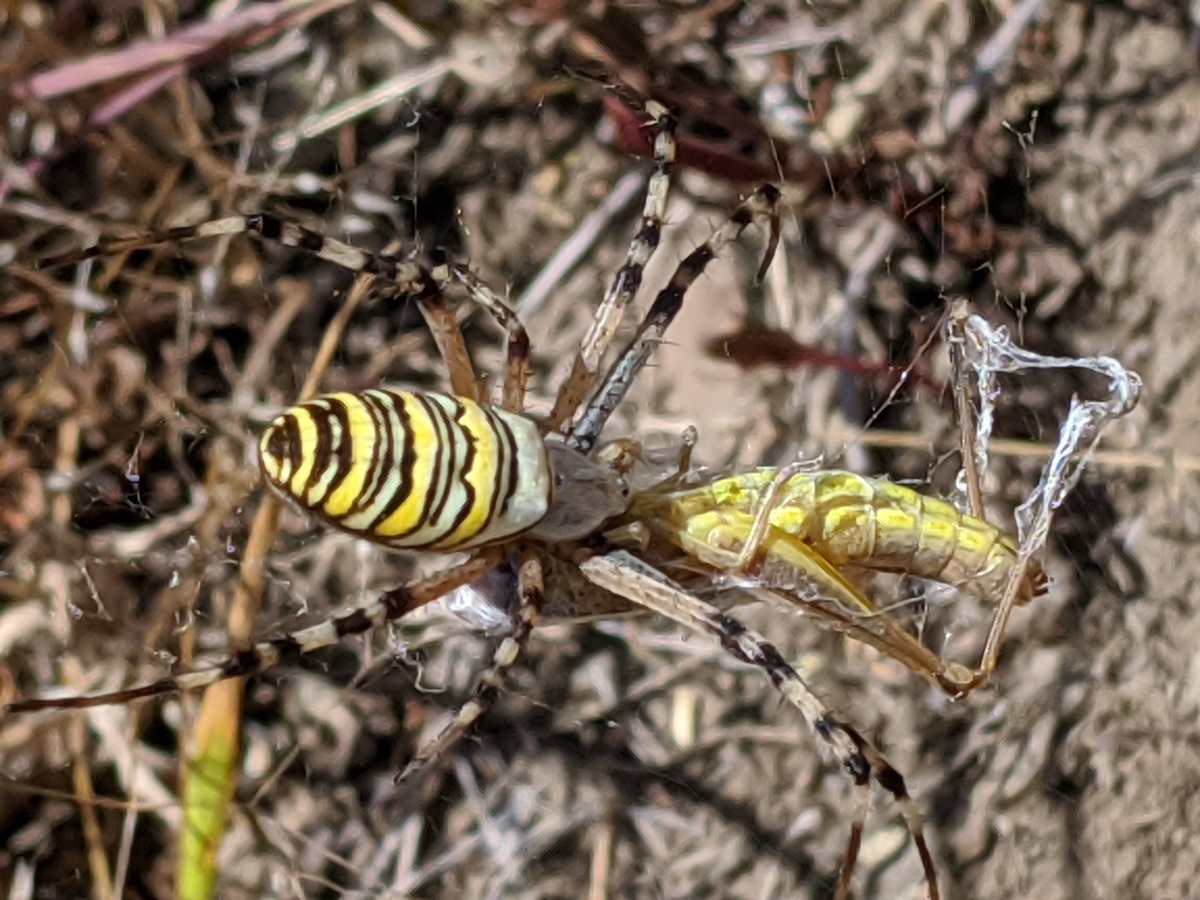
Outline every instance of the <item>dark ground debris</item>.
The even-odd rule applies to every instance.
[[[947,898],[1184,898],[1200,894],[1199,615],[1195,606],[1200,410],[1199,225],[1200,70],[1183,4],[871,3],[466,7],[395,4],[254,5],[239,13],[183,5],[10,3],[0,14],[0,70],[5,72],[0,245],[0,698],[137,683],[226,646],[225,619],[255,504],[254,435],[297,391],[352,279],[300,255],[243,239],[136,250],[77,269],[35,271],[32,261],[116,235],[268,208],[364,248],[402,241],[428,259],[461,258],[520,303],[535,349],[534,411],[544,412],[635,226],[639,193],[612,213],[581,262],[546,295],[525,293],[565,241],[627,174],[647,171],[635,119],[611,86],[658,98],[679,112],[682,149],[664,244],[645,280],[654,287],[756,181],[781,182],[788,202],[780,264],[755,288],[756,247],[729,256],[707,274],[609,432],[663,441],[696,424],[700,462],[720,466],[778,464],[805,454],[949,493],[958,464],[944,350],[935,336],[948,298],[959,297],[1040,353],[1115,355],[1145,378],[1142,407],[1106,434],[1106,453],[1059,516],[1047,556],[1052,592],[1018,615],[993,688],[951,705],[890,661],[777,609],[749,608],[745,618],[809,668],[817,689],[901,767],[926,818]],[[419,796],[398,796],[391,782],[422,730],[465,699],[490,643],[438,609],[389,634],[343,646],[248,686],[238,810],[219,855],[220,896],[637,897],[829,897],[841,857],[852,803],[848,784],[759,675],[661,624],[636,620],[542,630],[498,706]],[[196,707],[187,700],[0,722],[0,893],[10,897],[106,896],[173,897],[179,731]],[[321,531],[286,513],[273,545],[259,634],[289,629],[412,575],[414,562]],[[433,387],[445,377],[419,315],[402,300],[377,290],[353,316],[322,387],[356,389],[384,380]],[[1051,443],[1072,394],[1099,386],[1052,376],[1004,385],[996,432],[1019,450]],[[869,824],[858,884],[871,897],[922,897],[920,866],[898,815],[880,799]],[[1036,457],[997,453],[987,487],[993,521],[1004,522],[1037,479]],[[962,660],[977,654],[985,617],[958,600],[931,635]],[[474,315],[466,327],[478,368],[495,373],[503,362],[496,328]],[[1005,26],[1039,4],[1043,17],[1016,30],[993,70],[983,71]],[[393,94],[341,121],[329,114],[390,84]],[[705,350],[746,332],[772,340],[737,344],[732,361]],[[92,833],[75,797],[85,782],[98,799]],[[918,373],[897,389],[891,366]],[[91,53],[130,50],[100,67]]]

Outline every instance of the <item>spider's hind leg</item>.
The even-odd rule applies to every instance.
[[[433,269],[435,279],[444,280],[455,279],[464,286],[473,302],[484,309],[506,332],[506,362],[502,393],[502,405],[504,409],[517,413],[524,412],[525,397],[531,373],[530,344],[528,333],[516,311],[503,300],[464,264],[455,263]]]
[[[482,674],[473,697],[457,711],[454,717],[433,739],[422,745],[395,780],[397,784],[412,781],[438,759],[483,716],[496,700],[508,672],[518,660],[540,618],[544,589],[542,564],[533,551],[526,551],[517,570],[516,604],[511,614],[512,630],[503,640],[495,652],[490,667]]]
[[[933,860],[926,841],[921,813],[908,793],[904,777],[855,728],[835,717],[775,646],[730,615],[692,595],[654,569],[623,551],[615,551],[585,560],[579,568],[592,583],[674,621],[692,631],[716,640],[723,648],[740,661],[763,671],[783,696],[800,710],[820,741],[853,780],[856,800],[849,839],[836,896],[843,899],[851,896],[850,885],[862,842],[865,820],[870,804],[870,785],[872,780],[892,796],[906,821],[922,863],[930,900],[940,900]]]
[[[49,269],[110,255],[159,245],[249,234],[265,243],[291,247],[356,274],[374,276],[414,296],[449,370],[452,388],[456,394],[477,400],[477,380],[455,314],[441,294],[453,280],[465,285],[471,300],[491,315],[508,334],[508,363],[504,393],[505,408],[521,413],[529,374],[529,341],[524,327],[513,310],[460,262],[428,268],[411,259],[412,246],[402,245],[390,251],[379,253],[363,250],[324,235],[272,213],[258,212],[250,214],[230,216],[197,224],[147,232],[104,240],[91,247],[37,260],[36,268]]]
[[[334,616],[320,623],[280,637],[265,640],[232,654],[216,665],[194,671],[171,675],[141,686],[95,695],[60,698],[50,697],[16,701],[0,708],[0,720],[8,715],[50,709],[76,709],[118,704],[185,691],[199,690],[229,679],[249,677],[301,656],[336,644],[347,637],[371,631],[386,622],[396,620],[438,599],[461,585],[481,578],[500,561],[495,551],[484,549],[453,570],[436,574],[415,584],[395,588],[382,594],[373,602]]]

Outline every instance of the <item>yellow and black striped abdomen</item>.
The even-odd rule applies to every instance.
[[[364,539],[400,548],[450,550],[469,548],[501,540],[531,528],[547,513],[553,481],[538,426],[530,419],[450,394],[381,389],[326,395],[295,406],[276,418],[261,436],[259,461],[266,480],[277,493],[325,522]]]

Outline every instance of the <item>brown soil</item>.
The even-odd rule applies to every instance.
[[[1200,615],[1194,608],[1200,425],[1200,307],[1187,299],[1200,283],[1196,32],[1176,4],[1048,4],[1042,21],[1025,28],[975,107],[956,119],[962,88],[1015,5],[876,0],[842,7],[762,4],[610,9],[600,21],[551,3],[478,17],[460,10],[411,21],[388,5],[346,7],[276,36],[249,31],[218,45],[182,79],[92,131],[81,124],[135,80],[78,86],[48,97],[46,82],[21,81],[7,94],[0,244],[0,697],[92,691],[155,679],[179,661],[216,656],[257,496],[253,436],[297,391],[351,279],[328,266],[242,238],[105,257],[88,270],[33,271],[32,261],[113,235],[268,207],[364,248],[399,240],[470,262],[486,282],[517,297],[623,174],[649,168],[619,146],[603,82],[618,81],[679,106],[686,155],[674,180],[665,240],[648,271],[639,307],[760,175],[785,184],[783,259],[760,288],[752,284],[760,240],[712,265],[607,433],[666,443],[694,423],[700,463],[722,467],[780,464],[804,455],[950,494],[959,456],[948,391],[901,389],[838,365],[741,367],[704,349],[750,321],[859,362],[914,364],[934,383],[951,372],[936,332],[948,298],[962,297],[1039,353],[1115,356],[1145,379],[1141,407],[1105,433],[1104,450],[1056,521],[1045,556],[1052,590],[1016,616],[993,686],[954,704],[892,662],[775,607],[737,611],[804,666],[829,705],[887,752],[924,812],[946,898],[1182,898],[1200,895]],[[220,897],[829,897],[854,811],[849,782],[764,679],[700,640],[648,619],[543,628],[496,707],[417,797],[398,795],[391,781],[419,738],[466,698],[494,643],[438,608],[369,641],[357,640],[250,684],[243,730],[245,775],[220,861]],[[107,857],[120,897],[172,897],[178,743],[196,704],[169,702],[0,721],[0,888],[11,897],[99,896],[96,858]],[[412,561],[313,528],[289,512],[274,545],[260,634],[289,630],[413,575]],[[134,6],[29,3],[0,14],[0,67],[22,78],[198,24],[193,9],[166,23]],[[544,413],[635,226],[639,199],[611,218],[586,260],[525,316],[535,350],[534,412]],[[432,343],[412,306],[379,292],[353,318],[322,387],[446,383]],[[1072,393],[1097,396],[1095,378],[1036,374],[1004,382],[996,433],[1034,448],[1052,444]],[[855,884],[861,897],[923,897],[920,864],[895,807],[877,795]],[[285,139],[316,113],[430,65],[443,66],[411,93],[289,150]],[[987,614],[959,597],[931,614],[925,636],[962,661],[978,653]],[[991,520],[1006,523],[1038,477],[1037,457],[995,453],[986,485]],[[473,315],[466,329],[480,371],[500,371],[499,331]],[[87,777],[102,805],[89,835],[76,796]],[[277,340],[271,318],[292,301],[300,312]],[[854,270],[864,269],[866,292],[850,297]]]

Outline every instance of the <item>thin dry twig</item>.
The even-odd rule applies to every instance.
[[[287,0],[272,4],[259,4],[243,9],[224,20],[187,26],[161,40],[143,41],[122,49],[96,54],[86,59],[47,70],[14,85],[11,90],[18,99],[44,102],[137,74],[150,72],[162,66],[196,65],[218,52],[228,52],[229,46],[261,43],[285,28],[302,25],[348,4],[349,0]]]

